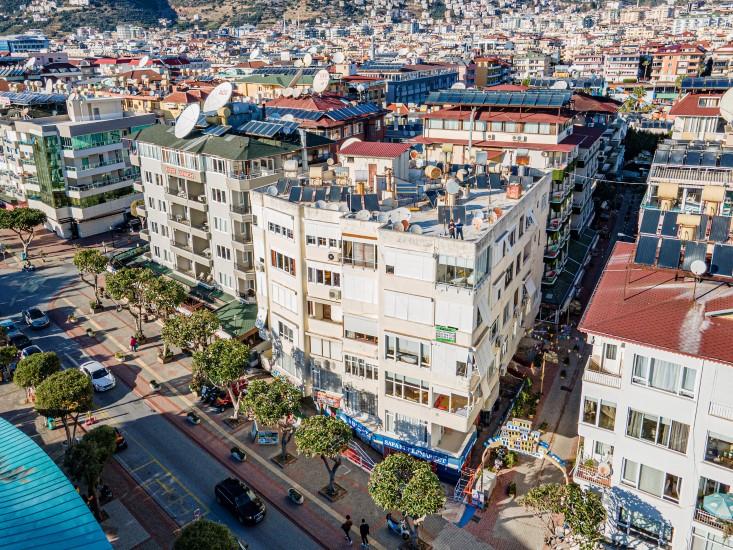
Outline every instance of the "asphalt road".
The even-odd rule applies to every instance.
[[[121,428],[129,443],[128,448],[115,456],[131,474],[179,524],[183,525],[199,514],[228,525],[239,538],[248,542],[253,549],[308,549],[320,547],[299,528],[273,506],[268,504],[266,518],[257,526],[241,526],[228,512],[216,503],[213,492],[214,484],[232,474],[221,463],[152,409],[120,380],[114,390],[94,396],[100,408],[96,414],[98,421],[111,423]],[[74,340],[67,338],[65,332],[54,324],[42,330],[31,330],[20,323],[20,314],[23,309],[37,305],[46,311],[46,305],[57,291],[76,277],[74,266],[68,263],[45,268],[32,273],[25,273],[14,267],[0,270],[0,318],[11,317],[18,321],[24,332],[45,351],[56,351],[65,368],[76,368],[86,357]]]

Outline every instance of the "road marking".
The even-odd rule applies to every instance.
[[[130,469],[131,472],[136,472],[141,469],[155,463],[155,461],[156,460],[152,459],[147,462],[141,465],[134,468]]]

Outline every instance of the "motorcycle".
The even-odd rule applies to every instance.
[[[28,263],[24,265],[23,264],[22,270],[25,272],[32,272],[36,270],[36,267],[32,264]]]
[[[232,407],[233,405],[232,401],[228,393],[229,392],[223,392],[212,402],[212,406],[217,409],[217,412],[221,413],[227,408]]]
[[[202,385],[200,389],[199,396],[199,400],[202,402],[206,402],[207,398],[209,398],[211,393],[216,389],[212,386],[206,385]]]
[[[398,521],[393,518],[390,512],[386,517],[387,527],[388,525],[389,530],[400,536],[405,541],[409,540],[411,536],[411,532],[404,518]]]
[[[100,500],[100,504],[104,505],[109,502],[113,499],[113,494],[111,489],[106,485],[102,485],[99,489]]]

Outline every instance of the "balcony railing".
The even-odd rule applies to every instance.
[[[609,488],[611,487],[611,475],[601,475],[596,467],[577,465],[573,476],[579,479],[590,483],[600,487]]]
[[[84,191],[108,186],[124,182],[130,182],[131,185],[138,174],[134,171],[128,171],[117,177],[109,178],[103,180],[80,185],[69,185],[67,190],[74,191]]]
[[[621,377],[617,374],[602,370],[597,358],[589,357],[589,359],[584,372],[583,379],[584,381],[618,389],[621,387]]]
[[[261,169],[259,170],[254,170],[249,173],[241,172],[230,172],[228,175],[229,178],[239,180],[245,180],[256,179],[262,177],[272,176],[278,174],[281,170],[275,170]]]
[[[91,163],[88,165],[82,165],[81,167],[71,166],[66,166],[67,172],[76,174],[77,171],[83,171],[95,169],[100,167],[104,167],[125,162],[124,159],[110,159],[95,163]]]
[[[724,530],[725,526],[722,521],[711,514],[700,508],[696,508],[694,515],[694,521],[698,522],[710,527],[720,530]]]
[[[725,405],[720,403],[714,402],[710,402],[709,409],[709,414],[720,418],[733,421],[733,406]]]
[[[246,272],[253,271],[254,269],[254,265],[250,263],[236,261],[234,262],[235,266],[235,270],[236,269],[242,272]]]
[[[252,213],[251,208],[249,205],[237,205],[231,204],[230,206],[230,210],[235,213],[245,215],[251,214]]]

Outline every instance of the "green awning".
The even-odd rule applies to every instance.
[[[233,338],[237,338],[247,334],[255,329],[255,322],[257,315],[257,304],[245,304],[241,303],[237,300],[232,299],[228,304],[215,311],[216,316],[220,320],[223,330]]]

